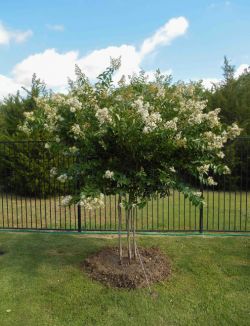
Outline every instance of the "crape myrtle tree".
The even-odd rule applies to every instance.
[[[99,76],[96,84],[92,85],[81,71],[76,67],[76,81],[70,81],[70,89],[67,95],[53,94],[45,98],[37,99],[38,110],[25,114],[26,119],[21,129],[29,134],[41,129],[53,142],[44,144],[47,149],[58,153],[62,156],[76,156],[75,163],[65,170],[53,169],[49,172],[60,181],[75,180],[80,184],[78,194],[69,194],[62,199],[62,205],[78,204],[89,210],[98,208],[104,205],[104,194],[119,195],[119,235],[121,227],[121,207],[125,207],[126,215],[127,247],[129,262],[137,257],[138,251],[135,239],[135,229],[134,208],[141,208],[157,193],[163,196],[169,195],[170,189],[177,189],[196,206],[204,205],[202,193],[195,191],[185,183],[183,176],[188,173],[199,179],[203,184],[210,185],[217,184],[211,174],[230,174],[229,168],[222,163],[224,155],[222,149],[227,140],[235,138],[241,132],[236,123],[229,126],[222,126],[218,115],[220,110],[206,111],[207,102],[201,99],[194,84],[179,83],[169,88],[169,78],[161,75],[159,71],[155,74],[155,82],[149,82],[143,73],[133,77],[126,84],[124,77],[114,86],[112,79],[120,64],[120,59],[111,59],[111,65]],[[122,262],[122,248],[120,235],[120,259]]]

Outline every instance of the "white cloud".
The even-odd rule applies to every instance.
[[[135,47],[130,45],[122,45],[118,47],[116,46],[111,46],[104,49],[98,50],[93,51],[88,55],[81,58],[77,61],[77,63],[84,73],[92,80],[104,70],[110,63],[110,57],[117,58],[121,56],[122,63],[118,73],[116,75],[116,80],[123,75],[130,75],[134,73],[138,73],[141,70],[140,65],[141,61],[140,54],[137,52]]]
[[[186,32],[188,25],[188,21],[183,17],[177,17],[169,20],[164,26],[159,29],[150,37],[144,40],[141,47],[137,50],[135,46],[124,44],[120,46],[110,46],[99,50],[95,50],[84,56],[80,57],[78,51],[71,51],[64,53],[60,53],[53,49],[46,49],[44,52],[31,55],[16,65],[11,72],[13,84],[22,84],[27,87],[30,83],[33,72],[46,83],[50,88],[63,90],[67,85],[67,78],[75,78],[74,69],[76,63],[80,68],[92,81],[110,64],[110,57],[116,58],[121,56],[122,63],[119,70],[114,77],[115,81],[119,80],[122,75],[128,76],[134,73],[139,73],[144,57],[153,51],[159,46],[171,44],[170,43],[176,38],[182,35]]]
[[[248,64],[242,64],[236,69],[235,73],[235,77],[237,78],[246,71],[249,72],[250,72],[250,65]]]
[[[7,29],[0,21],[0,45],[7,45],[12,41],[16,43],[21,43],[27,40],[33,33],[31,30],[23,31],[15,31]]]
[[[63,25],[60,24],[56,24],[52,25],[51,24],[47,24],[46,27],[51,30],[61,32],[65,30],[63,29],[65,29]]]
[[[203,85],[206,89],[210,89],[212,88],[214,84],[218,84],[221,80],[217,78],[205,78],[201,80]],[[234,77],[237,78],[245,72],[250,72],[250,65],[246,64],[242,64],[236,69]]]
[[[77,61],[78,55],[78,51],[71,51],[64,54],[60,54],[54,49],[47,49],[42,53],[31,55],[15,66],[12,72],[13,78],[15,81],[26,86],[30,84],[31,77],[33,73],[36,73],[38,77],[42,79],[49,87],[54,88],[61,87],[67,84],[67,77],[74,78],[74,72],[75,64]]]
[[[17,83],[12,79],[0,74],[0,99],[8,95],[9,94],[13,94],[17,92],[17,90],[19,90],[21,89],[21,85]]]
[[[217,84],[221,81],[217,78],[206,78],[202,79],[202,84],[205,88],[210,90],[214,85],[215,84]]]
[[[166,45],[170,44],[173,39],[186,33],[189,24],[188,23],[187,19],[184,17],[180,17],[176,18],[173,18],[168,21],[165,25],[160,28],[150,37],[144,40],[140,52],[141,56],[144,56],[149,53],[155,50],[155,48],[161,45]]]

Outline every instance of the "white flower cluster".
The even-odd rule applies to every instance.
[[[231,172],[231,171],[228,166],[225,165],[223,168],[223,174],[230,174]]]
[[[66,99],[65,100],[65,95],[57,94],[58,93],[54,94],[53,93],[51,100],[52,98],[53,103],[57,105],[65,105]]]
[[[35,120],[34,113],[33,111],[29,112],[25,112],[23,113],[26,119],[26,120],[33,121]]]
[[[213,128],[217,126],[219,126],[220,122],[220,120],[218,116],[219,112],[220,114],[221,109],[219,108],[218,108],[214,110],[209,112],[205,115],[205,118],[209,124],[210,127]]]
[[[147,118],[144,121],[145,125],[143,131],[144,133],[148,133],[156,129],[158,124],[162,121],[162,119],[160,113],[156,112],[149,114]]]
[[[97,197],[87,197],[83,194],[81,195],[80,200],[78,203],[78,205],[82,206],[86,209],[90,210],[100,208],[105,206],[104,201],[104,194],[100,193],[101,194]]]
[[[74,154],[78,152],[80,150],[75,146],[71,146],[73,147],[69,147],[69,152],[72,154]]]
[[[224,142],[225,144],[227,140],[227,133],[225,132],[221,134],[223,135],[217,135],[212,132],[212,131],[211,131],[204,132],[203,137],[203,138],[207,143],[207,149],[209,150],[220,149],[224,146]]]
[[[58,172],[57,168],[56,167],[52,167],[50,171],[50,176],[56,176]]]
[[[96,113],[95,115],[101,125],[105,123],[111,123],[112,121],[112,119],[107,108],[103,108],[103,109],[98,108]]]
[[[201,114],[202,114],[207,104],[207,101],[205,100],[189,99],[191,98],[185,99],[187,98],[180,98],[178,108],[175,108],[175,111],[177,111],[182,114],[189,115],[190,113],[194,115]]]
[[[189,116],[188,121],[189,125],[202,124],[200,123],[206,122],[208,123],[210,128],[213,128],[220,125],[220,121],[218,115],[220,111],[220,109],[218,108],[214,110],[207,113],[202,113],[203,107],[205,103],[203,101],[201,106],[196,106],[196,110]]]
[[[29,126],[28,121],[25,121],[23,124],[18,126],[18,129],[27,135],[30,135],[31,133],[31,128]]]
[[[84,135],[84,134],[79,125],[80,124],[74,124],[73,126],[72,124],[71,130],[74,136],[74,140],[75,138],[76,140]]]
[[[204,115],[200,113],[196,114],[189,115],[191,116],[188,119],[189,126],[190,125],[200,124],[202,123],[204,119]]]
[[[46,118],[44,126],[44,128],[50,132],[52,132],[56,130],[57,123],[62,121],[64,120],[62,116],[58,114],[58,112],[57,108],[51,106],[45,103],[43,107]]]
[[[185,136],[183,138],[182,133],[180,130],[180,132],[176,134],[174,139],[175,143],[178,147],[183,148],[181,147],[186,148],[187,146],[187,140]]]
[[[177,131],[177,126],[178,118],[176,117],[172,119],[173,120],[167,121],[164,125],[164,127],[169,130]]]
[[[157,88],[158,88],[157,95],[156,96],[160,98],[164,97],[165,95],[165,90],[164,86],[160,85],[158,85]]]
[[[218,157],[222,159],[226,156],[225,155],[222,151],[219,151],[217,154]]]
[[[213,185],[217,185],[218,183],[214,181],[214,180],[211,176],[207,178],[207,184],[211,186]]]
[[[72,97],[66,100],[66,104],[70,106],[70,110],[73,114],[74,113],[77,111],[82,109],[82,105],[80,101],[75,97]]]
[[[65,183],[68,178],[68,177],[66,173],[63,174],[57,177],[57,180],[61,182],[61,183]]]
[[[201,197],[202,195],[202,193],[198,191],[197,192],[193,192],[193,196],[194,195],[198,197]]]
[[[176,171],[174,167],[172,165],[169,169],[172,173],[176,173]]]
[[[239,136],[242,130],[242,128],[239,128],[237,124],[235,123],[233,123],[231,127],[230,125],[227,129],[227,135],[229,139],[233,139],[238,136]]]
[[[141,98],[140,96],[137,100],[136,99],[132,105],[133,107],[137,109],[138,113],[141,115],[143,120],[146,120],[148,118],[149,114],[150,104],[147,102],[145,103],[144,104],[142,96]]]
[[[210,166],[210,164],[204,164],[204,165],[197,167],[197,170],[199,173],[200,174],[204,175],[202,174],[208,174]]]
[[[103,177],[109,179],[113,179],[114,175],[114,172],[109,170],[107,170],[104,175]]]
[[[148,102],[144,103],[142,97],[140,97],[136,100],[135,100],[132,106],[138,110],[136,111],[140,114],[143,121],[145,125],[143,129],[143,133],[148,133],[156,129],[158,125],[162,120],[161,116],[159,112],[155,112],[149,113],[150,108],[150,104]]]
[[[70,195],[68,195],[64,197],[61,199],[61,205],[64,206],[69,206],[71,202],[73,197]]]

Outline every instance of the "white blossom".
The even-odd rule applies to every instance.
[[[221,109],[219,108],[218,108],[214,110],[209,112],[208,113],[205,117],[208,122],[210,127],[213,128],[219,125],[220,124],[220,120],[218,116],[219,112],[220,114]]]
[[[171,120],[166,122],[164,125],[165,128],[170,130],[177,131],[177,126],[178,118],[176,117]]]
[[[66,173],[63,174],[57,177],[57,180],[61,182],[61,183],[65,183],[68,178],[68,177]]]
[[[182,133],[181,131],[175,135],[175,142],[178,147],[182,148],[182,147],[186,148],[187,146],[187,140],[185,136],[183,138]]]
[[[83,132],[80,127],[79,124],[74,124],[73,126],[72,124],[71,130],[73,134],[75,139],[78,139],[79,137],[83,136]]]
[[[147,116],[144,120],[145,126],[143,130],[144,133],[147,133],[152,131],[156,129],[158,124],[162,121],[162,119],[160,113],[156,112]]]
[[[27,135],[30,135],[32,130],[31,129],[28,124],[26,120],[23,124],[18,126],[18,129]]]
[[[58,171],[57,172],[57,168],[56,167],[52,167],[50,171],[50,176],[56,176]]]
[[[223,174],[230,174],[231,172],[230,168],[229,167],[225,165],[223,168]]]
[[[197,167],[197,171],[201,174],[207,174],[209,172],[210,164],[204,164],[204,165]]]
[[[188,122],[191,125],[200,124],[202,123],[204,119],[204,115],[200,113],[196,114],[193,114],[189,117]]]
[[[207,184],[211,186],[213,185],[217,185],[217,181],[216,183],[212,177],[208,177],[207,180]]]
[[[72,112],[76,112],[77,110],[81,110],[82,106],[82,104],[76,97],[72,97],[66,100],[66,104],[70,106],[70,111]]]
[[[149,112],[150,108],[150,104],[147,102],[144,103],[142,97],[140,97],[132,103],[132,107],[134,107],[140,115],[145,125],[143,129],[143,133],[148,133],[156,129],[158,125],[162,120],[162,118],[159,112],[153,112],[151,113]]]
[[[193,196],[194,195],[198,197],[201,197],[202,196],[202,192],[196,191],[198,192],[193,192]]]
[[[104,207],[104,194],[100,193],[101,194],[97,197],[87,197],[83,194],[81,195],[80,200],[78,203],[78,205],[83,206],[85,209],[90,210],[99,208]]]
[[[57,118],[57,120],[61,122],[65,120],[64,119],[61,115],[58,115]]]
[[[158,88],[157,95],[156,96],[160,98],[165,96],[165,91],[164,86],[160,85],[156,88]]]
[[[53,94],[52,97],[53,104],[54,103],[58,105],[64,105],[66,101],[65,96],[60,94]]]
[[[114,176],[114,172],[109,170],[107,170],[104,175],[103,177],[108,179],[112,179]]]
[[[71,202],[73,197],[70,195],[68,195],[64,197],[61,199],[61,205],[64,206],[69,206]]]
[[[209,150],[220,149],[225,145],[223,144],[227,141],[227,137],[226,134],[218,135],[215,134],[211,131],[206,131],[208,132],[204,132],[203,137],[203,141],[204,139],[207,143],[207,149]]]
[[[35,120],[34,113],[33,111],[29,112],[25,112],[23,113],[26,119],[30,121],[34,121]]]
[[[227,135],[229,139],[233,139],[240,135],[240,134],[242,130],[242,128],[239,128],[237,124],[235,123],[232,124],[232,125],[227,128]]]
[[[221,151],[217,153],[217,156],[222,159],[225,157],[225,154]]]
[[[79,150],[76,146],[71,146],[73,147],[69,147],[69,152],[73,154],[77,153]]]
[[[97,109],[97,111],[95,115],[101,125],[107,122],[109,123],[112,122],[112,119],[107,108],[102,108],[104,109]]]
[[[168,169],[172,172],[175,173],[176,171],[174,167],[172,166]]]

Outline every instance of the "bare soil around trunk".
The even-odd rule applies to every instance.
[[[164,280],[170,276],[171,272],[170,259],[157,248],[144,248],[140,247],[138,248],[139,256],[136,260],[133,259],[130,265],[127,256],[123,257],[122,266],[119,261],[119,249],[116,247],[107,247],[99,252],[87,258],[82,265],[84,271],[93,279],[112,287],[132,289],[146,287],[150,284]],[[147,278],[145,275],[146,272]]]

